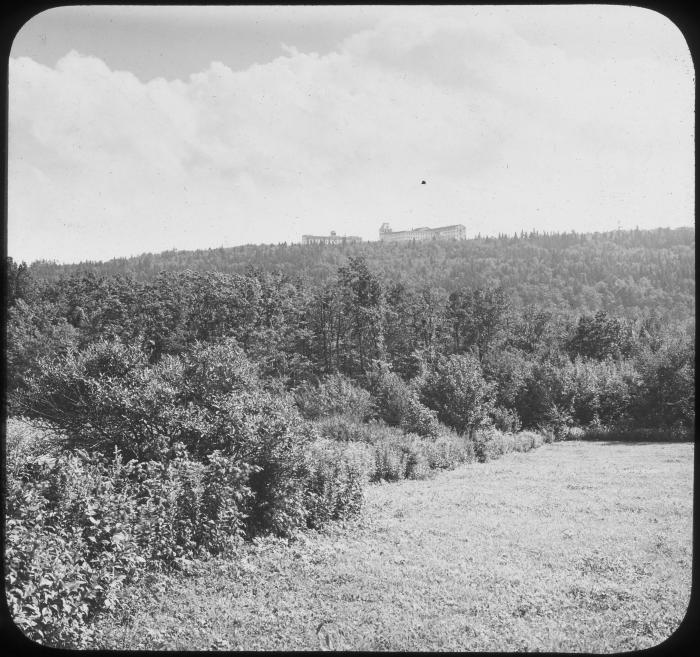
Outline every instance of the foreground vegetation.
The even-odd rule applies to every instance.
[[[124,612],[102,620],[96,645],[118,649],[288,649],[403,650],[617,652],[655,646],[673,633],[683,618],[689,601],[691,576],[693,445],[688,443],[596,443],[572,442],[550,444],[532,454],[511,456],[483,465],[464,466],[426,482],[407,482],[368,488],[365,512],[358,520],[300,536],[293,542],[265,539],[247,547],[235,561],[213,560],[201,565],[190,578],[158,577],[132,587],[124,603]]]
[[[260,433],[253,434],[247,455],[228,449],[210,451],[199,460],[180,443],[149,453],[149,460],[123,459],[118,447],[111,459],[94,451],[64,449],[68,437],[38,431],[25,421],[11,420],[8,425],[6,570],[7,600],[14,621],[28,637],[49,645],[86,647],[93,639],[98,615],[123,609],[123,587],[158,572],[188,572],[198,561],[218,555],[237,563],[245,552],[245,539],[259,540],[261,536],[297,537],[302,529],[318,529],[331,521],[352,518],[362,509],[367,483],[429,478],[433,472],[478,460],[483,462],[513,451],[527,451],[543,444],[543,438],[536,434],[504,435],[494,431],[471,440],[448,434],[429,440],[395,431],[383,424],[353,427],[363,435],[352,442],[323,439],[311,427],[312,440],[290,442],[278,433],[266,446]],[[353,423],[339,422],[346,430]]]

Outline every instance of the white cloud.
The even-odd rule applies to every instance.
[[[418,7],[396,16],[384,13],[375,27],[355,34],[326,56],[302,52],[290,46],[281,58],[237,72],[217,62],[186,80],[141,82],[129,72],[113,71],[97,58],[70,52],[51,69],[26,58],[10,59],[9,253],[21,258],[96,259],[173,248],[195,248],[251,242],[297,241],[302,233],[335,230],[374,239],[379,222],[389,220],[396,226],[462,222],[470,233],[520,230],[526,228],[597,230],[614,228],[618,220],[629,226],[686,225],[692,221],[692,65],[681,47],[670,59],[642,53],[617,59],[587,59],[558,47],[526,40],[493,8],[470,15],[452,8],[428,15]]]

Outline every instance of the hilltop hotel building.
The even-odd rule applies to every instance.
[[[363,238],[355,236],[338,236],[334,230],[329,236],[302,235],[302,244],[324,244],[333,245],[340,244],[361,242]]]
[[[393,232],[389,225],[386,221],[379,229],[379,238],[381,242],[397,242],[443,240],[453,239],[458,240],[466,239],[466,230],[464,225],[453,225],[435,228],[421,227],[413,230],[399,231]],[[332,245],[361,242],[363,238],[356,236],[340,236],[334,231],[328,236],[302,235],[302,244],[317,244]]]
[[[435,228],[421,227],[413,230],[399,231],[393,232],[388,223],[384,222],[379,230],[379,237],[381,242],[394,242],[419,241],[442,240],[452,239],[461,240],[466,239],[466,230],[464,225],[453,225]]]

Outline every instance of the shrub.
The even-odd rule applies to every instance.
[[[334,417],[319,421],[315,425],[319,432],[324,438],[345,442],[361,442],[372,446],[373,464],[370,479],[374,481],[383,480],[394,481],[406,478],[425,478],[433,469],[451,469],[462,463],[472,462],[474,458],[473,444],[470,440],[445,431],[435,439],[423,438],[415,434],[406,434],[399,428],[389,426],[382,422],[358,423],[343,417]]]
[[[492,416],[497,429],[504,431],[517,431],[520,427],[520,418],[516,410],[518,398],[522,393],[534,365],[534,357],[523,350],[512,348],[492,349],[484,356],[482,365],[485,378],[494,384],[495,408]]]
[[[419,401],[416,393],[414,393],[402,419],[400,426],[406,433],[414,433],[420,436],[428,438],[435,438],[440,435],[441,428],[435,412],[430,409]]]
[[[203,463],[190,460],[180,446],[170,461],[123,462],[118,452],[112,459],[80,452],[53,457],[39,456],[10,471],[7,489],[6,575],[8,606],[17,625],[31,638],[50,645],[80,647],[90,637],[92,621],[98,612],[114,607],[121,585],[138,577],[145,567],[179,567],[201,554],[214,554],[235,548],[241,539],[251,492],[245,484],[253,469],[215,452]]]
[[[517,412],[512,409],[501,406],[497,406],[492,410],[491,415],[494,427],[499,431],[508,432],[515,432],[520,430],[521,426],[520,419]]]
[[[414,434],[397,434],[389,438],[378,441],[374,444],[375,458],[375,470],[371,480],[397,481],[403,479],[422,479],[427,478],[431,470],[428,452],[432,441],[423,439]]]
[[[40,456],[49,457],[56,457],[60,452],[61,438],[52,432],[39,429],[24,418],[15,418],[11,417],[6,419],[5,438],[6,473],[8,478],[18,476],[20,470],[29,462],[34,461]]]
[[[694,434],[681,424],[667,428],[659,428],[653,429],[643,428],[615,429],[590,427],[576,432],[576,439],[582,440],[603,441],[638,442],[659,442],[663,441],[674,442],[694,441]]]
[[[386,365],[380,364],[368,376],[370,388],[373,394],[379,417],[390,426],[397,426],[401,428],[407,433],[413,433],[426,437],[435,437],[439,436],[440,429],[436,414],[420,402],[417,392],[406,383],[397,374],[390,371]]]
[[[350,379],[341,374],[333,374],[326,377],[317,387],[307,382],[298,387],[294,393],[295,403],[304,418],[314,420],[334,415],[343,415],[365,421],[372,417],[374,410],[370,393],[354,384]]]
[[[566,440],[580,440],[585,436],[587,432],[583,429],[579,427],[570,427],[562,437]]]
[[[252,495],[248,480],[257,469],[214,451],[203,463],[189,459],[183,449],[169,462],[154,461],[127,464],[124,475],[128,477],[134,496],[138,501],[137,516],[133,522],[133,533],[146,558],[151,562],[173,566],[183,559],[190,559],[200,554],[216,554],[235,547],[243,536]]]
[[[405,432],[397,427],[393,427],[380,420],[375,420],[365,423],[344,415],[325,418],[313,423],[315,428],[322,437],[343,442],[359,442],[377,444],[386,440],[390,441],[403,436]]]
[[[25,406],[34,418],[53,423],[66,435],[66,447],[94,450],[109,455],[116,447],[127,456],[143,461],[163,461],[171,458],[175,444],[182,444],[189,458],[202,462],[214,451],[231,458],[237,467],[251,467],[247,484],[252,492],[247,508],[246,532],[250,535],[269,531],[283,535],[304,524],[304,446],[313,438],[291,401],[262,389],[255,370],[235,341],[229,340],[215,345],[195,345],[190,352],[177,356],[165,356],[152,367],[139,349],[114,342],[103,342],[91,345],[82,353],[74,353],[52,362],[45,361],[25,400]]]
[[[371,443],[377,426],[377,422],[365,423],[359,422],[355,419],[346,415],[335,415],[320,419],[314,423],[315,428],[323,438],[343,442],[364,442]]]
[[[65,353],[75,348],[78,342],[78,331],[66,321],[57,305],[47,302],[28,304],[22,299],[18,299],[13,307],[8,309],[7,322],[7,337],[6,350],[8,402],[11,411],[17,412],[15,393],[20,393],[26,389],[29,382],[39,371],[39,364],[42,359]]]
[[[425,405],[437,412],[438,419],[461,434],[471,430],[489,426],[493,402],[493,385],[486,382],[482,374],[480,363],[471,353],[440,358],[431,372],[427,375],[421,389],[421,399]]]
[[[693,338],[683,337],[669,337],[655,350],[648,348],[641,350],[636,360],[636,368],[640,375],[633,384],[634,398],[631,406],[636,428],[667,428],[676,427],[675,431],[692,433],[694,429],[695,415],[695,343]]]
[[[381,443],[375,446],[375,466],[372,478],[373,481],[396,481],[405,478],[405,455],[399,447],[394,443]]]
[[[563,436],[574,423],[573,412],[573,394],[570,379],[571,364],[566,356],[556,356],[537,364],[529,373],[525,385],[517,399],[517,411],[524,427],[551,433],[558,437]]]
[[[60,430],[65,437],[67,448],[97,449],[106,454],[111,454],[115,446],[130,455],[140,456],[153,449],[165,427],[158,426],[157,402],[168,403],[167,394],[169,390],[159,391],[144,378],[147,358],[139,349],[116,343],[102,342],[88,347],[84,352],[71,351],[62,357],[41,360],[39,371],[28,384],[28,389],[21,397],[21,406],[30,419]],[[141,419],[152,413],[155,421],[143,424]]]
[[[123,530],[133,517],[134,499],[129,506],[110,489],[108,478],[98,465],[75,455],[63,455],[55,459],[42,458],[26,463],[18,477],[8,477],[7,494],[7,528],[5,548],[6,578],[8,606],[15,622],[26,635],[43,643],[60,646],[72,645],[80,647],[89,637],[91,620],[97,612],[114,604],[116,593],[122,582],[131,577],[144,561],[135,544]]]
[[[528,431],[524,431],[517,434],[518,437],[522,440],[524,445],[527,445],[529,440],[530,449],[535,449],[540,447],[544,444],[548,442],[545,436],[539,433]]]
[[[306,491],[307,525],[312,528],[320,527],[329,521],[345,519],[360,512],[364,499],[364,490],[373,467],[372,450],[367,444],[342,444],[327,440],[321,440],[309,445],[309,470],[307,478]]]
[[[573,420],[580,426],[619,426],[628,424],[631,399],[631,387],[638,376],[630,362],[607,360],[600,361],[577,358],[574,362],[569,364],[563,369],[562,376],[565,382],[565,393],[570,397]]]
[[[539,447],[545,442],[543,437],[533,432],[509,433],[505,433],[494,430],[476,432],[474,439],[474,448],[476,459],[480,462],[487,462],[491,460],[496,459],[503,455],[514,451],[525,452]]]
[[[443,434],[434,441],[428,442],[424,442],[424,450],[430,469],[452,469],[463,463],[472,463],[475,459],[474,445],[473,442],[455,434]]]

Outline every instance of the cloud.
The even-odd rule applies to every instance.
[[[641,55],[600,62],[523,38],[502,15],[484,10],[471,16],[447,8],[428,16],[418,8],[398,15],[381,14],[373,28],[357,32],[325,56],[290,46],[274,61],[236,72],[218,61],[185,80],[142,82],[129,72],[111,70],[96,57],[71,51],[52,68],[25,57],[10,59],[9,166],[9,251],[18,257],[69,260],[105,258],[166,249],[299,240],[301,233],[335,230],[374,238],[381,220],[400,226],[463,222],[471,233],[538,227],[583,230],[613,228],[618,217],[632,225],[690,224],[692,195],[692,64]]]

